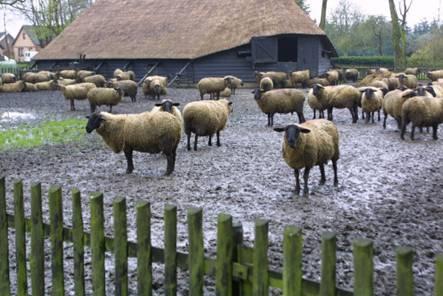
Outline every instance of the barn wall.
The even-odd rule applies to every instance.
[[[297,70],[302,70],[309,69],[312,75],[317,75],[319,72],[319,57],[320,39],[318,36],[314,36],[300,35],[298,45],[298,57]]]
[[[319,48],[319,73],[321,74],[327,71],[331,68],[332,68],[331,60],[330,59],[329,54],[325,53],[327,52],[327,49],[325,45],[321,41]]]

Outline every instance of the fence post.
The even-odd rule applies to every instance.
[[[31,290],[33,296],[44,296],[45,292],[44,259],[45,261],[44,238],[43,228],[42,211],[42,206],[41,183],[31,185],[31,223],[32,221],[31,230],[31,254],[30,258],[31,276]]]
[[[302,296],[302,278],[303,274],[302,269],[302,264],[303,242],[302,233],[301,229],[294,226],[289,226],[284,229],[283,252],[284,259],[283,264],[283,296]]]
[[[60,187],[51,187],[49,190],[49,200],[50,222],[50,233],[52,265],[52,295],[64,295],[64,280],[63,257],[63,219],[62,196],[62,191]]]
[[[15,216],[14,220],[15,224],[16,238],[16,254],[17,276],[17,296],[27,296],[27,283],[26,260],[26,235],[24,211],[23,189],[23,185],[22,181],[18,181],[14,183],[14,186]]]
[[[127,229],[127,224],[126,201],[124,198],[119,198],[114,201],[113,205],[114,227],[114,245],[115,267],[115,295],[120,296],[128,296],[128,252]]]
[[[439,254],[436,256],[435,273],[435,282],[434,295],[437,296],[443,295],[443,254]]]
[[[217,235],[216,265],[216,294],[222,296],[220,295],[232,296],[232,276],[233,262],[234,240],[232,221],[232,217],[229,215],[221,214],[218,216]]]
[[[372,241],[365,239],[357,239],[359,240],[354,240],[353,245],[354,272],[354,295],[359,296],[370,296],[374,295],[373,286],[373,276],[374,272],[373,255],[373,245]]]
[[[396,252],[397,270],[397,295],[402,296],[414,296],[414,285],[413,270],[412,268],[414,256],[414,252],[411,248],[405,247],[399,247]]]
[[[233,261],[233,262],[237,262],[241,263],[242,262],[241,257],[241,249],[243,245],[243,231],[242,224],[240,223],[235,223],[233,227],[234,244]],[[244,284],[240,279],[234,281],[233,286],[233,296],[237,296],[246,295],[248,295],[242,292]]]
[[[72,229],[73,237],[74,261],[74,288],[76,296],[85,296],[85,289],[84,280],[85,276],[84,269],[84,233],[82,212],[81,199],[81,195],[79,189],[72,189],[72,208],[73,210],[72,215],[73,231]]]
[[[196,296],[203,295],[204,279],[204,246],[202,224],[203,214],[202,209],[198,208],[192,208],[188,210],[188,224],[189,246],[189,261],[188,263],[190,275],[190,295]]]
[[[165,248],[164,254],[165,264],[165,289],[166,295],[171,296],[176,295],[177,285],[177,277],[176,273],[177,265],[176,243],[177,237],[177,210],[176,206],[172,205],[166,205],[164,209],[164,214]]]
[[[91,221],[90,225],[91,231],[91,240],[92,262],[92,282],[93,294],[96,296],[105,296],[105,269],[104,265],[105,261],[105,248],[104,225],[103,202],[103,194],[99,193],[96,193],[91,196],[90,203],[90,217]]]
[[[264,296],[269,294],[269,287],[268,264],[268,228],[269,222],[266,220],[257,219],[255,223],[255,239],[253,255],[253,296]]]
[[[10,296],[10,290],[9,267],[9,248],[8,241],[9,243],[8,234],[8,220],[6,210],[6,188],[5,177],[1,177],[0,180],[0,237],[5,238],[0,240],[0,291],[6,296]]]
[[[136,206],[137,241],[137,278],[138,284],[137,288],[139,296],[148,296],[152,295],[152,253],[151,244],[150,225],[151,215],[150,206],[149,202],[145,201],[139,201]]]
[[[327,232],[322,234],[321,255],[321,272],[320,295],[323,296],[332,296],[336,295],[336,233]]]

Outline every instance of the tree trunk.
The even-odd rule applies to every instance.
[[[396,11],[395,4],[393,0],[389,0],[390,12],[391,16],[392,28],[392,40],[394,51],[394,63],[395,69],[403,69],[405,66],[404,60],[405,62],[404,52],[401,45],[402,45],[402,31],[400,27],[398,16]]]
[[[319,26],[323,31],[325,29],[326,21],[326,16],[327,4],[327,0],[322,0],[322,7],[321,14],[321,18]]]

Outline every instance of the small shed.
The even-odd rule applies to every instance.
[[[246,81],[254,81],[254,71],[274,70],[287,72],[297,70],[310,69],[313,74],[323,73],[331,66],[330,57],[336,56],[336,51],[327,36],[293,0],[165,0],[97,0],[95,4],[81,15],[44,49],[36,56],[35,61],[40,68],[68,67],[74,64],[93,69],[107,76],[111,76],[114,69],[119,67],[134,70],[139,79],[147,73],[179,77],[190,82],[195,82],[203,77],[214,76],[235,75]]]

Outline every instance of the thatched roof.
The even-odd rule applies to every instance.
[[[35,58],[41,60],[64,59],[76,59],[82,54],[86,54],[86,59],[162,59],[192,59],[249,43],[252,37],[285,34],[326,35],[296,4],[294,0],[129,0],[97,0],[95,4],[81,15],[42,51]]]

